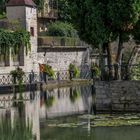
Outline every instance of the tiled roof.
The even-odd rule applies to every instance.
[[[31,0],[9,0],[9,3],[8,1],[7,6],[27,6],[36,7],[35,3]]]

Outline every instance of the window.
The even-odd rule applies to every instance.
[[[30,27],[30,32],[31,36],[34,36],[34,28],[32,27]]]

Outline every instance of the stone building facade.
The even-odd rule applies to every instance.
[[[30,72],[32,69],[37,72],[38,70],[36,63],[37,64],[36,60],[37,62],[37,11],[35,5],[32,1],[22,0],[10,0],[8,4],[7,5],[6,9],[7,13],[7,19],[10,21],[15,21],[17,20],[20,24],[21,27],[30,32],[31,36],[30,38],[31,42],[31,50],[27,56],[25,53],[24,47],[23,46],[20,52],[21,62],[20,64],[17,59],[16,63],[14,62],[12,57],[10,55],[10,65],[8,66],[4,66],[0,68],[0,73],[8,73],[12,70],[16,68],[14,67],[20,66],[26,72]]]
[[[21,47],[20,54],[19,53],[20,60],[13,60],[12,56],[10,54],[10,63],[8,66],[2,65],[0,65],[0,74],[6,73],[10,73],[10,71],[15,69],[18,65],[19,66],[26,72],[31,72],[32,69],[35,72],[39,72],[38,62],[39,63],[47,63],[52,66],[54,70],[67,70],[70,63],[72,63],[76,64],[79,68],[88,60],[87,51],[87,47],[84,46],[84,48],[80,46],[78,49],[77,46],[72,46],[65,48],[65,46],[59,46],[59,48],[55,48],[55,47],[52,49],[45,46],[45,49],[40,49],[38,43],[38,30],[37,26],[38,22],[37,17],[37,11],[36,6],[32,0],[9,0],[9,1],[6,7],[8,21],[17,21],[19,22],[21,27],[30,32],[31,38],[30,36],[31,44],[31,51],[26,56],[25,52],[24,47]]]

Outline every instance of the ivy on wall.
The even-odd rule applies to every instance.
[[[26,30],[21,29],[14,31],[0,29],[0,54],[7,55],[9,54],[9,48],[11,49],[11,53],[13,57],[14,55],[18,54],[19,50],[20,47],[24,46],[25,48],[26,55],[28,54],[28,50],[29,52],[31,48],[30,40],[30,36],[29,32],[25,31]]]

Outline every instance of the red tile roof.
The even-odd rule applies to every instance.
[[[28,6],[35,7],[36,6],[35,3],[31,0],[9,0],[9,3],[8,1],[7,6]]]

